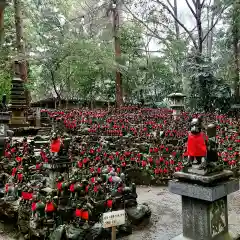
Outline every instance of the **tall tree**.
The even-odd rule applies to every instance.
[[[0,0],[0,45],[2,44],[3,40],[4,24],[4,11],[6,4],[6,0]]]
[[[24,82],[27,83],[28,72],[27,68],[27,64],[25,48],[25,41],[23,33],[23,20],[22,5],[21,0],[14,0],[15,19],[16,33],[16,39],[17,59],[19,63],[21,76],[21,77]],[[25,93],[25,94],[27,101],[28,106],[30,103],[30,94],[28,90],[26,88]]]
[[[234,90],[235,100],[238,101],[240,100],[239,98],[240,96],[239,92],[240,76],[240,0],[236,0],[233,2],[232,19],[232,32],[233,46],[234,66]]]

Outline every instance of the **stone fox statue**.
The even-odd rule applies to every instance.
[[[190,131],[188,135],[187,147],[188,163],[191,165],[195,159],[196,161],[197,159],[198,164],[202,164],[204,162],[207,155],[207,142],[208,138],[201,130],[201,122],[199,119],[195,118],[191,120],[191,127]]]
[[[204,169],[208,166],[213,162],[217,162],[218,158],[217,152],[216,133],[216,128],[215,124],[209,124],[207,128],[207,135],[203,132],[201,131],[202,125],[201,121],[196,118],[191,120],[191,129],[188,135],[187,147],[188,161],[188,165],[192,165],[194,159],[197,160],[198,164],[200,164],[199,169]]]

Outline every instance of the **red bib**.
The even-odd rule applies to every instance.
[[[81,219],[82,215],[82,209],[76,209],[75,214],[76,217],[80,217]]]
[[[89,215],[88,211],[84,210],[86,211],[82,211],[82,217],[80,217],[84,220],[89,220]]]
[[[70,190],[72,192],[74,192],[75,188],[74,187],[75,184],[71,184],[70,187],[69,191]]]
[[[59,152],[60,150],[61,143],[60,139],[56,139],[58,140],[53,140],[51,143],[51,152]]]
[[[47,203],[45,207],[45,212],[51,212],[55,211],[55,207],[53,203],[51,202],[49,203]]]
[[[187,148],[187,150],[188,156],[197,157],[203,157],[207,155],[207,149],[205,141],[207,140],[207,136],[202,132],[199,132],[201,133],[195,135],[195,134],[190,133],[188,137]]]

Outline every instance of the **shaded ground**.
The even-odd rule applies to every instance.
[[[137,187],[138,196],[138,200],[140,203],[145,202],[149,204],[152,210],[152,215],[151,220],[148,226],[143,226],[137,228],[131,236],[121,239],[124,240],[169,240],[177,235],[181,233],[182,226],[181,215],[181,197],[173,194],[168,191],[167,187]],[[240,191],[232,194],[228,197],[229,207],[229,227],[234,237],[239,236],[240,234]],[[16,232],[13,228],[8,225],[4,225],[3,222],[0,222],[0,240],[13,240]]]

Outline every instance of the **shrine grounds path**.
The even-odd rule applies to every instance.
[[[120,240],[169,240],[177,235],[181,233],[182,229],[181,212],[181,197],[177,195],[173,194],[168,191],[167,187],[148,187],[139,186],[137,187],[138,197],[139,204],[144,202],[148,203],[152,210],[152,215],[150,223],[146,226],[141,226],[134,230],[133,234],[128,237],[123,238]],[[235,239],[240,236],[240,191],[231,194],[228,198],[229,218],[229,227]],[[0,221],[0,240],[15,240],[14,235],[16,235],[16,228],[14,232],[14,230],[11,226],[7,225]]]

